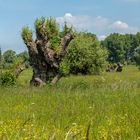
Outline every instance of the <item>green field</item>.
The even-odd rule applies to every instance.
[[[29,87],[29,80],[31,76],[31,70],[24,71],[18,80],[17,86],[13,87],[4,87],[0,89],[0,140],[69,140],[140,140],[140,71],[135,67],[131,66],[127,66],[122,73],[105,73],[99,76],[71,76],[63,78],[59,81],[57,85],[53,86],[49,85],[45,87],[36,88],[32,87]]]

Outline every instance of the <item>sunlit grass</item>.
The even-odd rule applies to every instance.
[[[18,80],[18,85],[14,87],[1,88],[0,93],[0,139],[13,139],[44,140],[112,140],[131,140],[140,139],[140,108],[139,110],[140,102],[140,81],[139,83],[140,71],[136,67],[130,66],[126,67],[122,73],[105,73],[99,76],[73,76],[62,78],[57,85],[53,86],[49,86],[38,88],[28,87],[29,81],[31,77],[31,70],[23,72],[21,76]]]

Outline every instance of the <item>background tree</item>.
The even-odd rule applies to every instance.
[[[125,38],[125,45],[126,43],[125,48],[126,52],[125,57],[126,61],[130,63],[134,62],[134,54],[136,49],[140,44],[139,45],[140,42],[138,40],[137,35],[131,34],[126,34],[122,36],[126,37]]]
[[[27,68],[30,66],[29,61],[29,55],[27,51],[26,51],[19,53],[17,56],[17,61],[20,60],[20,64],[26,65],[24,66]]]
[[[113,33],[115,34],[112,34],[105,39],[102,43],[103,47],[107,48],[108,52],[109,52],[108,59],[109,62],[117,63],[120,62],[124,62],[125,54],[124,44],[123,40],[123,36],[117,33]]]
[[[22,38],[28,49],[30,65],[32,66],[33,70],[33,74],[30,84],[35,86],[46,83],[50,81],[52,82],[50,83],[56,83],[62,75],[59,68],[60,68],[61,62],[65,56],[67,52],[67,48],[69,44],[73,38],[73,33],[71,28],[68,28],[66,24],[65,25],[63,28],[63,36],[60,36],[59,27],[55,19],[51,17],[46,20],[43,16],[41,19],[36,19],[35,24],[36,39],[34,41],[33,37],[33,33],[28,27],[24,27],[21,34],[22,36]]]
[[[16,58],[16,52],[12,50],[8,50],[4,52],[3,55],[3,62],[4,60],[3,67],[6,68],[11,68],[15,62]]]
[[[134,59],[136,63],[136,64],[140,70],[140,46],[138,46],[134,54]]]
[[[109,52],[108,59],[109,62],[118,63],[118,62],[125,63],[129,63],[127,64],[134,62],[134,54],[136,49],[140,44],[140,35],[138,32],[136,35],[132,34],[126,34],[122,35],[122,34],[115,33],[110,35],[103,41],[102,42],[102,46],[106,48],[107,48],[108,52]]]

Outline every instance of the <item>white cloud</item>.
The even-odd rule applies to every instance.
[[[127,23],[121,21],[118,21],[114,22],[111,26],[111,28],[121,30],[128,29],[129,27]]]
[[[106,27],[109,23],[109,20],[106,18],[99,16],[97,16],[93,21],[93,23],[92,23],[94,27],[98,28],[96,27],[101,28],[102,28]]]
[[[70,25],[72,25],[75,29],[85,31],[89,31],[94,33],[98,35],[107,34],[116,32],[121,33],[136,33],[138,30],[138,28],[130,26],[128,23],[118,20],[114,22],[104,17],[100,16],[94,17],[94,18],[89,16],[83,15],[73,15],[70,13],[65,13],[65,15],[61,17],[57,17],[56,19],[59,24],[62,25],[63,25],[65,21],[66,22]],[[102,36],[98,37],[101,38],[105,38]]]
[[[132,27],[126,23],[121,21],[116,21],[110,25],[109,28],[120,33],[136,33],[138,30],[138,28],[134,27]]]
[[[62,17],[57,17],[56,19],[59,24],[62,25],[65,23],[63,22],[67,22],[68,25],[72,25],[74,28],[79,29],[88,29],[91,25],[91,21],[90,17],[86,16],[74,16],[70,13],[64,13],[66,14]]]
[[[62,17],[58,17],[56,18],[57,22],[61,25],[65,22],[69,23],[68,24],[68,25],[72,25],[75,28],[79,30],[79,29],[82,30],[80,29],[85,30],[87,30],[98,29],[96,28],[101,29],[103,27],[104,27],[108,24],[108,20],[107,19],[100,16],[98,16],[94,18],[93,18],[89,16],[79,15],[81,16],[77,15],[79,16],[72,15],[71,13],[64,13],[66,14]]]

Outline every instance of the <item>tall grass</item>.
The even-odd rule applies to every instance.
[[[13,140],[17,139],[40,140],[131,140],[140,139],[140,108],[139,110],[140,102],[140,81],[139,83],[140,72],[134,67],[128,67],[121,73],[105,73],[100,76],[72,76],[61,79],[57,85],[53,86],[48,86],[40,88],[35,88],[27,86],[29,84],[29,80],[31,76],[31,71],[25,71],[18,80],[18,86],[13,87],[1,88],[0,91],[0,137],[2,140],[8,139]]]

